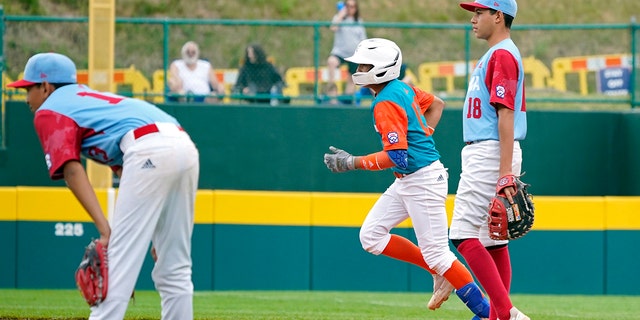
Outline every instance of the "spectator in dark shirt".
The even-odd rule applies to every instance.
[[[245,51],[244,63],[240,68],[237,81],[234,87],[234,93],[238,94],[242,94],[244,99],[252,103],[277,103],[278,100],[271,100],[271,94],[281,98],[284,82],[280,74],[273,64],[267,60],[267,55],[262,47],[257,44],[250,44]]]

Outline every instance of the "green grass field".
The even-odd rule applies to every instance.
[[[437,311],[428,310],[425,305],[431,294],[425,293],[340,292],[318,291],[230,291],[208,292],[196,292],[194,299],[195,319],[402,319],[471,319],[471,313],[462,304],[457,297],[453,296]],[[640,296],[591,296],[569,295],[513,295],[513,302],[535,320],[564,320],[587,319],[607,320],[640,319]],[[86,319],[89,314],[89,308],[76,290],[24,290],[2,289],[0,293],[0,319]],[[138,291],[134,300],[130,303],[126,319],[160,319],[159,296],[155,291]]]

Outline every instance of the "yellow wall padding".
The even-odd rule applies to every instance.
[[[239,191],[217,190],[214,193],[214,222],[221,224],[241,224],[274,225],[308,226],[310,223],[311,193],[307,192],[281,192],[259,191]]]
[[[606,213],[605,229],[609,230],[640,230],[640,197],[621,197],[605,196],[606,205],[605,209]]]
[[[0,221],[13,221],[17,220],[17,203],[16,205],[17,198],[16,194],[17,194],[16,188],[8,187],[0,187]]]
[[[287,192],[275,191],[199,190],[196,197],[196,207],[195,222],[203,224],[279,225],[291,226],[359,227],[368,212],[380,195],[372,193]],[[588,197],[534,196],[536,212],[534,230],[565,230],[569,231],[612,230],[640,230],[640,197],[594,196]],[[90,218],[69,190],[65,188],[45,187],[0,188],[0,220],[90,222]],[[107,209],[107,191],[99,188],[97,195],[105,213]],[[449,195],[446,204],[447,214],[450,222],[453,210],[455,195]],[[411,227],[411,222],[407,220],[398,227]]]

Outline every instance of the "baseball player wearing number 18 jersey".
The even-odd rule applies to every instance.
[[[488,295],[491,303],[490,320],[529,320],[527,316],[513,306],[509,296],[512,272],[507,241],[492,240],[489,236],[488,225],[488,210],[491,199],[498,193],[503,193],[513,203],[511,196],[514,192],[513,187],[500,183],[521,174],[522,155],[519,142],[525,138],[527,130],[523,64],[520,52],[510,37],[510,29],[517,12],[516,0],[477,0],[470,3],[461,3],[461,7],[474,13],[471,21],[476,37],[487,41],[490,48],[478,61],[471,75],[462,114],[463,118],[463,137],[466,144],[461,153],[462,170],[454,204],[454,211],[450,231],[450,238]]]
[[[374,38],[361,41],[354,54],[346,60],[359,64],[357,72],[353,74],[354,83],[369,88],[376,93],[371,108],[374,126],[382,141],[383,150],[364,156],[353,156],[345,151],[330,146],[331,153],[324,155],[324,162],[332,172],[342,172],[355,169],[372,170],[391,169],[396,178],[370,210],[360,230],[360,241],[365,250],[376,255],[380,254],[419,266],[434,275],[434,293],[427,306],[431,309],[437,309],[449,296],[453,289],[469,309],[478,317],[489,317],[489,305],[470,273],[449,248],[447,233],[447,218],[445,206],[448,188],[447,170],[440,161],[432,134],[441,117],[445,102],[433,95],[398,80],[402,63],[402,56],[399,46],[387,39]],[[418,245],[401,236],[389,232],[407,218],[411,218]]]
[[[152,273],[152,278],[161,296],[162,319],[193,319],[191,269],[191,237],[193,228],[194,206],[199,174],[199,155],[194,143],[176,120],[155,106],[143,101],[108,93],[95,91],[84,85],[77,84],[75,63],[66,56],[55,53],[40,53],[31,57],[26,64],[23,79],[12,83],[7,86],[27,89],[27,103],[34,114],[34,125],[45,154],[45,159],[51,179],[64,179],[69,188],[93,220],[100,235],[99,241],[107,248],[108,264],[108,293],[105,300],[91,308],[90,319],[123,319],[150,243],[154,246],[157,258]],[[107,221],[81,162],[81,155],[109,166],[120,178],[119,191],[111,224]]]

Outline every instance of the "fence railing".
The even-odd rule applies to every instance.
[[[279,35],[286,35],[271,53],[281,70],[287,85],[279,98],[289,98],[292,104],[317,104],[323,101],[323,87],[328,81],[325,59],[329,52],[332,36],[327,30],[330,25],[329,21],[271,21],[149,18],[121,18],[116,18],[117,34],[116,47],[125,47],[124,52],[115,53],[122,58],[134,45],[127,40],[132,31],[157,39],[153,56],[147,58],[155,62],[136,61],[127,65],[121,64],[131,59],[117,59],[114,77],[118,92],[161,103],[166,102],[170,94],[166,85],[169,64],[183,42],[192,38],[200,38],[201,47],[213,47],[206,41],[219,43],[227,47],[235,46],[237,50],[258,37],[268,44]],[[637,43],[640,26],[634,22],[625,24],[537,25],[514,25],[512,35],[520,47],[525,61],[525,71],[528,75],[527,86],[531,89],[527,94],[528,102],[540,104],[597,104],[639,106],[638,53]],[[417,86],[441,95],[447,100],[460,101],[464,98],[467,78],[475,61],[486,48],[482,42],[472,38],[470,24],[394,23],[364,23],[370,36],[387,36],[399,43],[409,64],[408,71]],[[29,26],[32,31],[46,29],[43,25],[60,24],[87,25],[88,17],[10,16],[0,11],[0,29],[3,39],[0,49],[0,70],[2,74],[3,99],[23,99],[23,93],[4,88],[5,83],[18,77],[29,52],[52,50],[72,52],[63,39],[57,44],[42,44],[38,47],[22,48],[14,46],[20,42],[12,39],[14,35],[8,32],[12,27]],[[246,96],[232,91],[237,77],[239,58],[232,59],[214,58],[218,79],[225,84],[225,93],[219,95],[221,103],[240,103]],[[599,33],[615,34],[615,36],[600,36],[604,39],[618,39],[618,44],[586,45],[584,49],[574,48],[573,39],[583,37],[582,43]],[[75,27],[68,34],[81,54],[82,43],[76,41],[84,36],[82,27]],[[447,45],[434,41],[433,34],[450,38]],[[87,77],[80,57],[79,67],[79,82]],[[546,41],[538,35],[557,31],[556,37]],[[567,46],[562,50],[544,49],[536,40],[541,40],[546,47]],[[338,84],[342,85],[348,74],[344,69],[339,74]],[[213,32],[218,33],[212,41],[206,37]],[[445,52],[437,52],[437,46],[444,46]],[[264,34],[271,34],[272,38],[264,38]],[[4,46],[8,40],[14,45]],[[295,60],[297,54],[305,57]],[[245,32],[232,32],[241,28]],[[567,53],[559,57],[556,52]],[[416,38],[422,43],[413,43]]]

